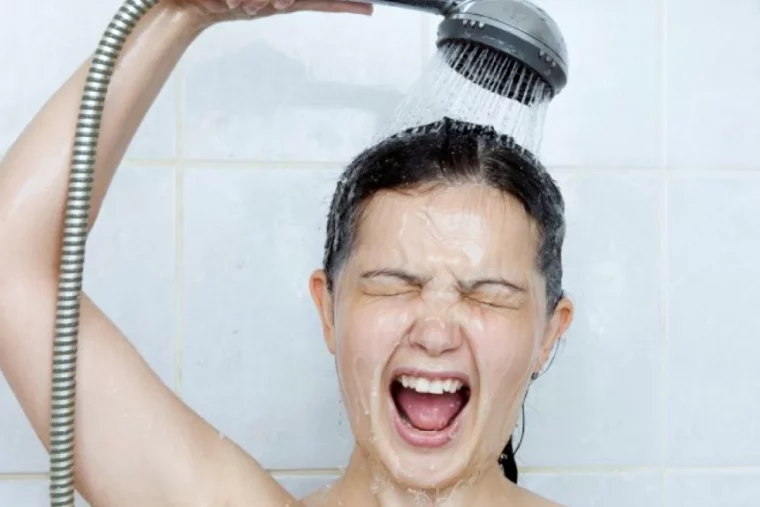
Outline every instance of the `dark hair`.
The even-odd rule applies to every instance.
[[[328,217],[326,242],[323,262],[329,290],[333,290],[334,279],[353,248],[358,223],[369,199],[376,193],[383,190],[408,190],[429,183],[443,183],[480,182],[503,191],[519,200],[528,214],[535,220],[539,230],[537,265],[545,279],[549,312],[553,312],[562,295],[562,263],[561,254],[565,231],[564,202],[558,186],[535,156],[521,148],[511,137],[499,134],[492,128],[451,119],[442,120],[395,135],[364,151],[349,164],[339,181],[333,197]],[[516,483],[518,474],[511,437],[499,460],[506,477]]]

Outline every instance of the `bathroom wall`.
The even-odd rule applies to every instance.
[[[543,157],[561,184],[567,200],[566,288],[577,304],[577,317],[550,371],[535,384],[526,406],[527,432],[520,454],[524,485],[572,507],[751,507],[760,499],[760,342],[757,329],[760,233],[760,2],[751,0],[677,0],[543,0],[566,34],[571,56],[570,84],[550,109]],[[304,493],[330,480],[345,463],[353,442],[342,410],[332,361],[324,347],[307,288],[307,275],[320,264],[325,212],[336,175],[417,76],[433,50],[436,18],[380,7],[372,19],[311,14],[219,27],[207,33],[193,46],[155,104],[122,165],[91,240],[85,282],[87,290],[127,334],[158,373],[193,408],[255,456],[295,493]],[[8,2],[0,19],[0,155],[35,112],[95,44],[119,2],[115,0]],[[35,506],[46,503],[46,456],[6,383],[0,381],[0,505]]]

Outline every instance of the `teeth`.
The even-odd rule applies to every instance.
[[[402,375],[399,379],[403,387],[412,389],[420,393],[444,394],[444,392],[451,393],[455,393],[460,390],[463,386],[462,382],[456,379],[436,380],[429,380],[425,378]]]

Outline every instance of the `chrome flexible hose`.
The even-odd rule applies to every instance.
[[[108,87],[118,58],[125,42],[137,23],[160,0],[127,0],[113,18],[102,37],[93,57],[82,96],[77,122],[65,211],[61,257],[60,262],[52,372],[52,407],[50,423],[50,489],[50,499],[52,507],[74,507],[75,490],[74,479],[74,431],[77,351],[84,263],[97,146],[99,139],[101,120]]]

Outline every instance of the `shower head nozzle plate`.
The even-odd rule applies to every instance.
[[[542,9],[524,0],[466,0],[449,10],[438,31],[438,44],[459,40],[473,42],[487,47],[514,59],[531,69],[549,85],[552,96],[556,96],[567,84],[568,60],[566,44],[558,26]]]

